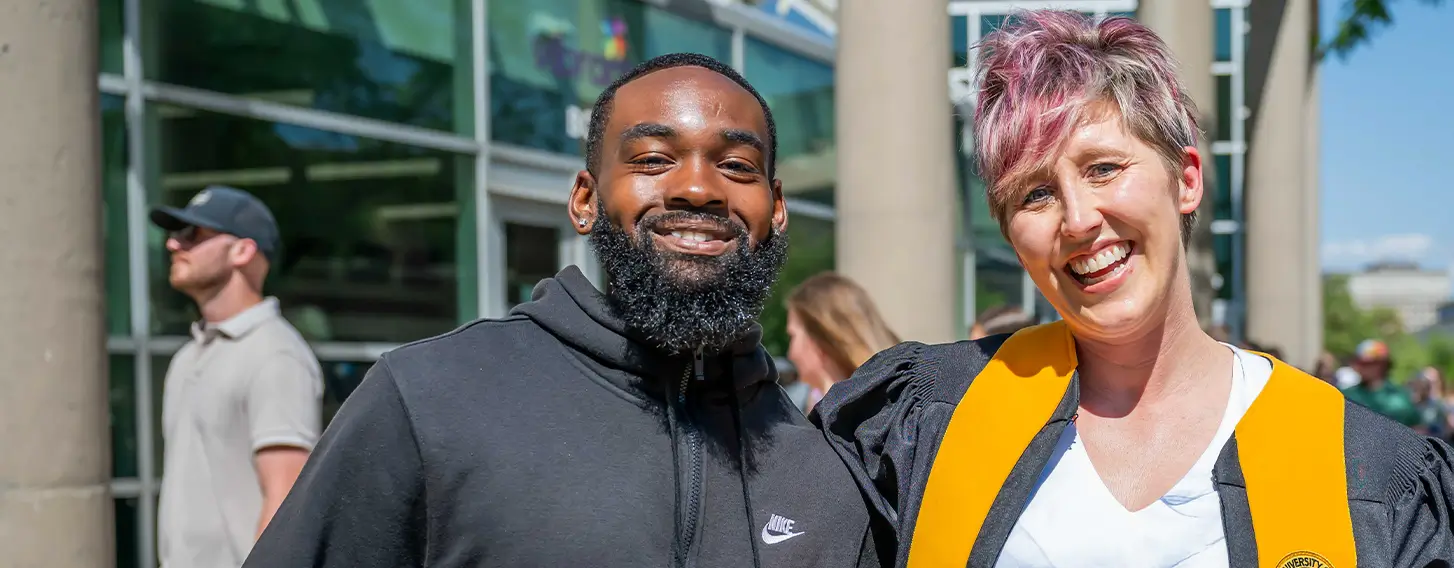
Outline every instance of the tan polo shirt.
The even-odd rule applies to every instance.
[[[320,434],[322,382],[320,365],[301,335],[281,316],[276,298],[270,298],[222,323],[211,325],[193,324],[191,340],[174,355],[165,378],[162,424],[165,448],[158,523],[159,558],[162,568],[236,568],[241,566],[253,544],[262,506],[262,496],[253,461],[255,450],[272,446],[297,446],[311,451]]]

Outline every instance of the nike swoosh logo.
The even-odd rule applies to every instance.
[[[766,526],[764,526],[760,535],[763,542],[770,545],[779,543],[801,535],[806,533],[802,532],[780,534],[774,534],[769,532]]]

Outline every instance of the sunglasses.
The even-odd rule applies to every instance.
[[[177,241],[180,246],[185,249],[190,248],[208,240],[221,234],[214,231],[205,231],[196,226],[188,226],[168,233],[168,237]]]

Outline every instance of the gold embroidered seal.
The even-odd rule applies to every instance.
[[[1315,553],[1308,551],[1299,551],[1289,554],[1281,559],[1276,565],[1279,568],[1333,568],[1332,564],[1325,558]]]

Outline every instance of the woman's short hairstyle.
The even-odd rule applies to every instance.
[[[1124,130],[1154,148],[1172,172],[1180,172],[1185,147],[1197,145],[1198,111],[1177,74],[1177,65],[1167,45],[1149,28],[1129,18],[1113,17],[1099,21],[1074,11],[1041,10],[1015,13],[1002,28],[987,35],[980,44],[981,57],[978,99],[974,125],[977,162],[988,187],[989,209],[1004,229],[1013,201],[1028,177],[1044,170],[1072,131],[1101,112],[1118,111]],[[1182,218],[1183,240],[1196,221],[1193,213]]]
[[[790,292],[786,300],[787,308],[798,318],[804,329],[823,352],[842,372],[850,374],[875,354],[900,342],[899,337],[889,326],[866,291],[850,279],[833,272],[822,272],[805,280]]]

